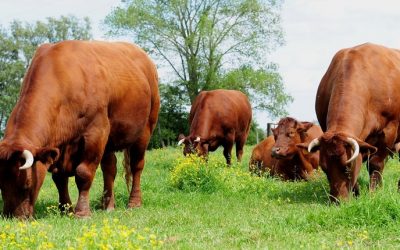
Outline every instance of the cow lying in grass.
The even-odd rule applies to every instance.
[[[314,170],[318,168],[319,162],[319,156],[318,152],[314,153],[309,153],[302,148],[298,147],[299,144],[308,144],[315,136],[319,136],[323,133],[320,127],[309,122],[301,122],[289,117],[287,117],[280,120],[277,127],[273,131],[274,136],[269,136],[257,145],[253,150],[249,167],[250,171],[260,174],[267,172],[273,176],[278,176],[284,180],[307,180]]]

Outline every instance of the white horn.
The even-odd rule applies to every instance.
[[[31,167],[33,165],[34,159],[32,153],[28,150],[23,150],[22,156],[25,160],[25,164],[18,169],[22,170],[27,169]]]
[[[198,137],[193,141],[196,142],[200,142],[200,137]]]
[[[184,142],[185,138],[184,138],[180,140],[177,144],[179,146]]]
[[[308,146],[308,151],[311,152],[311,151],[315,146],[319,146],[320,144],[319,140],[320,139],[316,138],[315,139],[314,138]]]
[[[358,157],[359,153],[359,146],[357,142],[357,141],[352,138],[348,137],[347,140],[347,141],[352,147],[354,151],[354,152],[350,159],[346,161],[346,164],[348,164],[355,160]]]

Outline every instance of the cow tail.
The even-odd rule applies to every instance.
[[[132,191],[131,190],[132,177],[132,173],[130,163],[130,155],[129,148],[124,150],[124,158],[123,162],[125,174],[125,180],[128,192]]]

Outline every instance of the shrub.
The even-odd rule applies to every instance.
[[[264,178],[253,176],[247,171],[242,170],[239,164],[228,166],[220,159],[210,158],[208,162],[201,158],[193,155],[185,158],[178,158],[175,163],[175,167],[171,170],[170,181],[172,186],[181,190],[193,192],[193,191],[212,192],[218,191],[232,193],[260,193],[265,192],[266,182]]]
[[[190,157],[183,158],[181,157],[176,160],[175,166],[172,171],[170,179],[172,186],[181,190],[193,192],[194,191],[213,192],[217,190],[220,184],[217,177],[216,168],[208,167],[204,159],[193,155],[188,156]]]

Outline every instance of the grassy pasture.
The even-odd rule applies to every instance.
[[[148,151],[146,157],[146,166],[142,176],[143,207],[129,211],[126,207],[128,196],[121,165],[116,180],[115,194],[116,198],[116,210],[112,212],[104,212],[98,208],[102,191],[102,178],[100,168],[91,190],[92,217],[88,219],[77,219],[70,215],[60,215],[57,210],[58,194],[49,174],[46,179],[39,196],[36,206],[36,219],[27,221],[0,218],[0,245],[2,249],[142,249],[158,248],[163,249],[329,249],[392,249],[400,246],[400,196],[397,192],[397,184],[400,174],[398,158],[387,161],[383,185],[376,193],[369,193],[367,171],[363,169],[360,177],[361,191],[360,197],[339,205],[328,205],[328,185],[325,175],[319,171],[310,182],[283,182],[273,178],[258,177],[250,176],[247,172],[247,166],[252,147],[246,147],[242,163],[228,168],[224,166],[224,160],[221,150],[211,154],[207,165],[195,158],[182,158],[180,149],[167,149]],[[77,193],[74,181],[71,177],[70,184],[71,199],[76,203]]]

